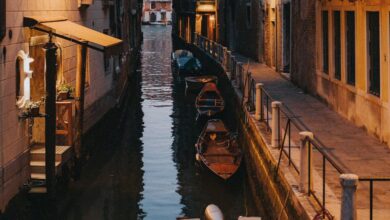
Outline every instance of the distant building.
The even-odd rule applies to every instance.
[[[143,16],[142,20],[144,24],[170,24],[172,20],[172,1],[170,0],[145,0],[144,3],[143,12]]]

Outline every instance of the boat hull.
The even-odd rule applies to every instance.
[[[200,92],[203,87],[206,83],[208,83],[212,82],[216,84],[218,82],[218,78],[215,76],[210,76],[204,75],[206,76],[201,76],[187,77],[185,78],[186,86],[186,90],[189,91],[196,92]]]

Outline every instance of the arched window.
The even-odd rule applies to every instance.
[[[30,69],[30,64],[35,60],[28,56],[28,53],[26,53],[22,50],[17,53],[15,71],[16,69],[16,103],[19,108],[24,108],[26,105],[30,100],[30,80],[32,76],[33,71],[31,70]]]

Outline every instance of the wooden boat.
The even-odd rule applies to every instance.
[[[212,82],[216,84],[217,84],[218,79],[216,76],[208,75],[204,75],[202,76],[193,76],[185,77],[186,86],[186,90],[193,91],[200,91],[206,83],[208,83]]]
[[[171,56],[172,64],[171,62],[172,70],[176,75],[180,76],[184,76],[199,75],[201,70],[202,66],[199,60],[193,56],[193,55],[190,51],[184,50],[176,50],[176,51],[172,53],[172,58]]]
[[[240,166],[242,159],[242,154],[235,137],[230,134],[221,120],[217,119],[212,119],[207,122],[202,132],[201,133],[195,146],[197,151],[196,158],[199,162],[205,166],[213,173],[223,179],[227,180],[233,176],[238,170]]]
[[[206,83],[199,94],[196,99],[195,105],[200,116],[204,115],[210,117],[217,114],[218,113],[223,111],[225,107],[225,103],[215,83]]]

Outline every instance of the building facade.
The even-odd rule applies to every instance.
[[[389,143],[390,139],[390,129],[388,125],[390,119],[389,104],[389,66],[388,62],[389,46],[389,31],[390,3],[386,1],[362,1],[322,0],[318,1],[306,0],[228,0],[200,1],[178,1],[174,4],[177,23],[177,35],[183,38],[187,38],[188,32],[197,32],[227,47],[231,50],[266,64],[278,72],[282,73],[304,90],[325,101],[333,109],[356,125],[363,128],[384,142]],[[198,9],[201,4],[208,4],[211,11],[202,14]],[[215,24],[204,21],[208,17],[216,20]]]
[[[145,0],[143,4],[143,16],[142,20],[144,24],[170,24],[172,21],[172,1],[170,0]]]
[[[390,120],[389,101],[389,65],[388,61],[389,47],[389,25],[390,3],[386,1],[320,1],[315,4],[316,37],[314,56],[317,71],[313,73],[313,87],[316,93],[325,100],[336,111],[357,125],[366,129],[369,133],[373,134],[385,142],[390,143],[390,129],[388,125]]]
[[[37,1],[23,1],[2,0],[0,10],[0,89],[0,211],[4,211],[8,203],[24,185],[37,181],[43,184],[43,192],[48,192],[54,183],[51,174],[60,175],[61,169],[67,162],[82,157],[82,134],[87,131],[113,107],[121,102],[131,70],[135,64],[134,60],[142,37],[140,28],[142,9],[142,2],[137,0],[128,1],[122,0],[109,1],[105,0]],[[52,163],[46,159],[46,154],[50,154],[53,159]],[[54,71],[55,78],[46,74]],[[53,112],[56,116],[51,118],[49,112]],[[54,148],[48,145],[54,143]]]

